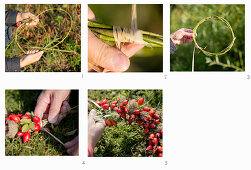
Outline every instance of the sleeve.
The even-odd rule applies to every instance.
[[[177,49],[177,48],[174,44],[170,38],[170,53],[173,54]]]
[[[5,25],[8,26],[16,26],[16,20],[17,14],[20,12],[18,11],[5,11]]]
[[[16,58],[5,58],[5,72],[19,72],[20,70],[20,58],[18,57],[14,57]]]
[[[92,149],[91,145],[88,145],[88,157],[93,157],[93,147]]]

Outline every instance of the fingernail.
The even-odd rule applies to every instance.
[[[51,116],[49,115],[48,119],[50,123],[54,124],[57,120],[58,117],[56,116]]]
[[[114,70],[122,71],[126,71],[128,69],[129,65],[129,60],[125,55],[119,54],[115,56],[114,56],[112,60],[112,62]]]

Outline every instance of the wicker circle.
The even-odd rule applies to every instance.
[[[226,48],[219,52],[214,52],[214,53],[206,51],[201,47],[197,44],[195,37],[193,37],[193,42],[194,40],[195,47],[202,51],[205,55],[210,56],[217,56],[222,55],[229,51],[232,47],[236,38],[235,36],[232,28],[228,21],[221,17],[217,16],[211,16],[203,19],[197,24],[193,30],[194,35],[195,34],[197,29],[199,26],[200,25],[204,22],[211,19],[215,20],[219,20],[226,24],[229,30],[231,31],[232,37],[233,38],[231,43]]]

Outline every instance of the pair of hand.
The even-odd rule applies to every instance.
[[[34,113],[42,119],[43,118],[47,118],[50,123],[54,124],[58,124],[62,119],[66,117],[67,114],[70,109],[70,106],[67,100],[69,96],[70,92],[70,90],[44,90],[46,91],[42,91],[42,92],[38,98]],[[98,121],[100,122],[95,122],[94,118],[97,114],[96,110],[91,110],[90,115],[89,113],[88,128],[88,144],[92,146],[93,149],[100,138],[104,130],[106,125],[104,120]],[[71,141],[68,142],[63,145],[67,148],[67,152],[70,154],[74,155],[78,155],[79,151],[79,137],[77,137]],[[65,114],[60,114],[60,113],[64,113]]]
[[[170,37],[171,39],[175,45],[180,45],[185,43],[189,43],[193,41],[193,37],[196,37],[197,35],[198,34],[193,34],[193,31],[190,29],[184,28],[182,28],[177,31],[171,34]]]
[[[22,68],[35,62],[39,61],[43,54],[43,51],[33,50],[29,51],[28,51],[25,56],[22,56],[20,60],[20,68]],[[16,23],[21,23],[26,21],[24,20],[31,19],[31,21],[25,24],[32,27],[37,25],[39,21],[39,20],[34,14],[27,12],[29,13],[21,13],[19,12],[16,17]]]

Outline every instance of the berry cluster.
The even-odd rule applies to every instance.
[[[40,122],[40,118],[37,116],[33,116],[32,114],[28,113],[24,115],[22,114],[15,115],[17,114],[7,114],[7,116],[5,119],[5,121],[8,126],[8,132],[7,136],[8,136],[11,138],[18,137],[22,137],[24,143],[28,142],[30,138],[30,133],[34,131],[37,132],[40,130],[41,126]]]
[[[108,98],[107,98],[100,102],[99,101],[95,102],[100,106],[101,110],[99,111],[103,114],[103,118],[107,118],[106,121],[106,125],[109,126],[117,126],[117,123],[113,118],[112,114],[109,114],[109,111],[114,111],[119,115],[120,119],[123,119],[127,121],[128,121],[130,125],[132,122],[136,122],[141,126],[144,128],[144,133],[148,135],[149,134],[150,134],[148,138],[146,139],[150,142],[149,143],[146,147],[146,152],[150,154],[156,155],[160,157],[162,157],[163,150],[162,147],[162,138],[163,134],[162,125],[162,121],[160,115],[162,113],[155,108],[150,108],[144,105],[144,98],[137,99],[139,100],[134,99],[128,100],[124,97],[119,97],[118,96],[117,101],[111,101],[109,105],[108,100],[107,102]]]

